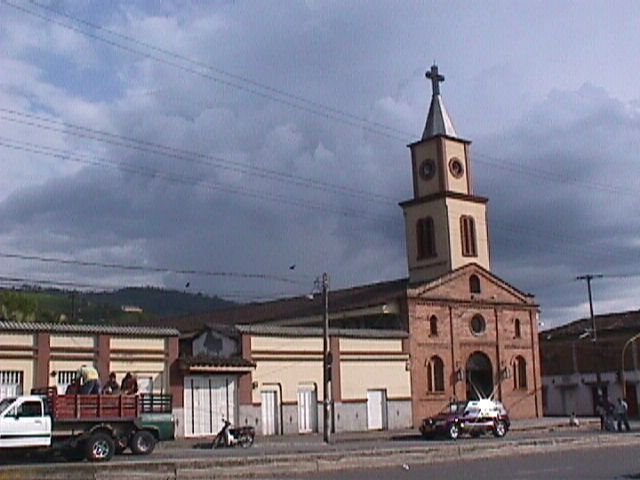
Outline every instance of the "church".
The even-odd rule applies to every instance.
[[[513,418],[542,417],[542,392],[538,338],[539,307],[533,298],[492,273],[487,213],[488,199],[474,194],[470,141],[459,136],[445,107],[439,88],[444,79],[435,64],[426,74],[433,92],[422,137],[409,145],[414,197],[399,204],[405,217],[408,278],[330,291],[328,305],[320,298],[297,297],[244,305],[203,315],[164,319],[164,325],[177,328],[182,334],[181,353],[184,395],[177,400],[186,413],[185,424],[196,424],[193,398],[214,398],[214,394],[194,390],[219,385],[236,395],[232,409],[225,405],[238,424],[254,424],[266,434],[320,430],[317,402],[322,402],[322,336],[323,314],[328,317],[330,339],[332,430],[395,428],[418,425],[423,417],[439,412],[449,401],[491,397],[502,401]],[[265,361],[278,376],[266,377]]]
[[[542,416],[538,331],[539,309],[533,298],[491,273],[491,256],[487,214],[488,199],[474,194],[469,141],[458,136],[440,95],[440,83],[445,80],[434,64],[426,75],[432,85],[432,96],[425,127],[420,140],[410,145],[414,198],[401,203],[405,218],[409,277],[407,285],[407,314],[412,366],[412,391],[414,418],[425,416],[439,409],[445,398],[469,399],[491,395],[502,400],[514,418]]]

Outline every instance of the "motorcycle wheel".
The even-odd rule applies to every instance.
[[[243,435],[239,438],[238,442],[242,448],[246,448],[251,447],[254,441],[254,437],[250,435]]]

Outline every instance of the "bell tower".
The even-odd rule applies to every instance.
[[[411,153],[414,198],[401,203],[405,219],[409,275],[411,283],[426,281],[436,278],[469,263],[476,263],[490,271],[489,244],[486,207],[488,199],[474,195],[469,154],[470,141],[459,138],[440,95],[440,83],[444,81],[444,76],[439,73],[437,65],[433,65],[425,76],[431,81],[432,96],[426,123],[421,140],[408,145]]]

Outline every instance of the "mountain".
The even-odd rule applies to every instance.
[[[84,292],[23,286],[19,288],[9,289],[0,289],[0,313],[4,318],[20,321],[31,321],[57,323],[83,323],[136,324],[148,319],[202,313],[227,308],[237,304],[217,297],[149,287],[133,287],[107,292]]]

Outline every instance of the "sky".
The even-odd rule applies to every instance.
[[[474,193],[488,198],[492,272],[537,299],[545,329],[590,315],[586,283],[577,277],[591,274],[595,314],[640,308],[640,207],[638,197],[640,130],[640,2],[615,1],[603,13],[603,2],[329,1],[47,1],[0,0],[0,255],[0,285],[28,284],[97,290],[136,286],[153,286],[213,295],[241,302],[307,294],[315,288],[315,278],[327,271],[331,290],[407,277],[404,219],[398,203],[413,197],[409,143],[420,140],[432,91],[424,74],[435,61],[446,80],[441,86],[442,97],[459,136],[470,141]]]

